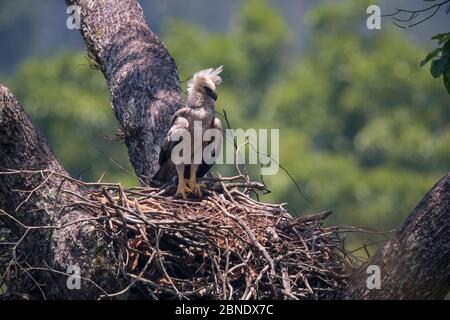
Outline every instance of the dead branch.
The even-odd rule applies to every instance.
[[[313,219],[293,219],[281,205],[259,204],[249,197],[251,186],[236,186],[231,179],[210,179],[208,189],[219,190],[223,192],[212,192],[203,200],[180,200],[165,193],[172,189],[144,188],[124,189],[120,184],[108,183],[84,183],[54,171],[3,171],[0,175],[55,176],[67,178],[68,183],[82,189],[86,196],[72,201],[71,205],[89,213],[90,219],[99,224],[98,231],[112,241],[112,248],[119,262],[117,273],[124,286],[114,291],[108,291],[92,279],[84,276],[81,280],[98,288],[97,298],[106,299],[116,298],[173,299],[200,298],[229,299],[330,299],[345,286],[352,262],[341,253],[343,243],[339,233],[322,229],[320,217],[327,217],[321,213]],[[34,226],[23,223],[7,212],[1,212],[0,221],[6,218],[17,224],[22,231],[21,237],[13,242],[6,241],[0,244],[9,250],[8,280],[3,280],[8,287],[14,287],[16,291],[36,294],[42,290],[41,297],[46,297],[45,288],[36,283],[26,288],[10,285],[17,279],[28,273],[40,279],[39,272],[56,273],[66,277],[70,275],[47,266],[33,264],[23,257],[18,264],[18,254],[23,255],[20,244],[27,239],[34,230],[49,232],[54,229],[63,230],[73,225],[84,223],[85,219],[68,223]],[[35,191],[45,187],[49,182],[44,180]],[[70,188],[61,188],[62,193],[70,192]]]
[[[401,28],[410,28],[418,25],[424,22],[433,18],[441,9],[445,9],[447,14],[450,12],[450,0],[423,0],[426,2],[435,4],[429,5],[422,9],[405,9],[397,8],[393,13],[382,15],[384,17],[391,17],[395,25]]]

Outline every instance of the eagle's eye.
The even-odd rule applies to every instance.
[[[218,99],[217,98],[217,95],[211,88],[207,86],[203,86],[203,90],[204,89],[206,94],[214,100]]]

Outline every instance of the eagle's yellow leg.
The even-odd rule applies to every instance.
[[[188,183],[188,185],[190,189],[193,193],[201,198],[203,196],[201,191],[201,187],[207,187],[203,184],[198,184],[196,180],[196,174],[198,167],[197,165],[191,164],[190,169],[190,177]]]
[[[187,197],[187,192],[191,192],[190,188],[187,186],[185,181],[184,174],[184,167],[180,166],[177,166],[178,182],[178,187],[176,193],[176,195],[181,195],[185,200]]]

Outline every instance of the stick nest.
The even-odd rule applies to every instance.
[[[324,228],[321,222],[332,212],[325,212],[300,218],[293,218],[282,204],[270,204],[257,201],[249,195],[258,190],[268,191],[263,184],[257,182],[241,181],[237,178],[210,178],[203,199],[181,200],[173,197],[174,185],[163,188],[142,188],[122,189],[120,185],[91,190],[88,202],[101,203],[103,215],[110,217],[103,225],[104,230],[114,241],[118,254],[121,258],[123,271],[130,280],[129,291],[136,293],[149,292],[146,298],[165,299],[332,299],[337,297],[354,265],[353,257],[346,251],[338,227]]]
[[[72,184],[85,190],[84,197],[71,193],[78,201],[74,205],[88,211],[96,222],[103,239],[110,244],[117,267],[116,273],[126,286],[117,293],[104,293],[100,298],[124,297],[148,299],[335,299],[346,285],[348,276],[356,265],[355,257],[346,250],[341,234],[343,227],[324,227],[322,221],[332,212],[324,212],[294,219],[282,204],[271,204],[258,201],[257,192],[269,192],[264,184],[252,181],[242,175],[227,178],[211,177],[202,179],[206,186],[203,199],[179,199],[173,196],[176,186],[172,184],[156,187],[145,187],[125,189],[119,184],[101,183],[86,183],[52,172],[40,172],[41,176],[47,176],[38,188],[45,184],[52,175],[60,175],[65,182],[61,192],[71,192],[66,183]],[[20,224],[27,231],[14,245],[12,259],[7,268],[5,274],[17,264],[15,251],[31,227]]]

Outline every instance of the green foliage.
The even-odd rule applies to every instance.
[[[410,42],[396,30],[387,29],[377,32],[367,32],[363,14],[368,2],[356,0],[318,6],[308,15],[311,31],[302,56],[289,52],[290,31],[278,12],[266,1],[245,1],[242,5],[230,31],[223,33],[212,33],[199,26],[178,20],[171,20],[166,23],[163,39],[177,62],[181,79],[185,82],[196,70],[224,64],[224,83],[219,88],[218,111],[226,110],[233,128],[280,128],[280,160],[298,182],[311,202],[301,197],[290,179],[282,170],[276,175],[265,179],[273,191],[265,200],[288,202],[291,209],[298,214],[327,209],[333,209],[332,223],[357,224],[385,229],[397,227],[435,181],[449,170],[450,156],[450,116],[447,92],[417,64],[425,54],[423,50]],[[106,158],[113,158],[129,169],[125,147],[104,141],[100,136],[113,134],[116,123],[109,104],[105,82],[100,73],[90,70],[82,55],[64,54],[48,60],[32,60],[23,65],[9,83],[26,109],[44,130],[59,157],[75,177],[87,167],[94,167],[82,175],[85,180],[96,180],[104,170],[108,175],[105,179],[132,183],[136,181]],[[222,173],[230,174],[234,166],[215,167]],[[428,61],[443,57],[443,49],[428,57]],[[434,61],[434,74],[446,75],[438,65]],[[448,38],[439,38],[442,45],[447,46]],[[102,149],[106,156],[96,150]]]
[[[98,180],[104,172],[105,179],[122,181],[127,184],[135,184],[136,180],[117,166],[112,160],[116,161],[127,169],[131,171],[126,154],[125,147],[117,143],[113,143],[105,140],[104,136],[112,136],[117,125],[109,101],[109,96],[105,81],[100,72],[90,69],[87,59],[81,54],[63,53],[52,59],[32,59],[23,64],[8,83],[14,93],[32,119],[44,133],[57,156],[74,177],[81,177],[86,180]]]
[[[432,76],[435,78],[443,77],[444,84],[446,87],[449,94],[450,94],[450,33],[445,33],[436,35],[431,39],[437,40],[439,47],[428,54],[426,58],[421,62],[421,66],[425,65],[432,60],[430,69]]]
[[[313,199],[313,203],[307,203],[297,195],[289,184],[276,198],[283,199],[302,211],[332,209],[338,214],[331,218],[340,223],[352,223],[384,228],[397,226],[438,178],[447,172],[450,156],[442,150],[448,146],[449,126],[448,95],[417,65],[424,52],[401,36],[397,30],[385,30],[381,32],[368,32],[357,28],[361,25],[360,2],[346,2],[345,6],[339,3],[321,6],[310,15],[313,36],[308,51],[267,94],[264,107],[265,113],[276,120],[275,124],[307,137],[310,144],[300,149],[295,146],[295,138],[291,139],[293,145],[286,144],[286,133],[282,135],[281,158],[303,185],[307,194]],[[291,150],[300,150],[293,154]]]
[[[186,80],[197,70],[212,66],[225,65],[226,71],[223,75],[225,86],[221,92],[221,99],[226,105],[235,105],[242,102],[242,107],[229,113],[234,115],[233,122],[242,116],[249,118],[260,112],[260,105],[263,95],[251,94],[256,90],[266,90],[278,73],[283,60],[286,47],[290,34],[289,29],[277,10],[265,1],[257,0],[243,2],[238,15],[235,19],[236,23],[230,32],[223,34],[212,34],[195,25],[177,20],[171,20],[166,24],[164,38],[179,67],[181,79]]]
[[[253,40],[252,33],[264,35],[266,43],[275,43],[280,35],[276,28],[270,28],[269,18],[263,23],[264,15],[259,12],[274,12],[263,5],[247,4],[251,8],[241,11],[237,26],[226,34],[212,34],[198,27],[186,24],[181,29],[180,22],[172,23],[165,37],[170,50],[174,55],[184,76],[184,68],[195,67],[187,72],[186,77],[194,70],[212,65],[225,64],[225,82],[220,88],[219,107],[225,108],[230,116],[234,127],[255,127],[280,128],[281,150],[280,159],[305,191],[311,202],[301,197],[287,175],[280,170],[279,174],[265,179],[275,192],[268,196],[270,200],[289,203],[291,209],[299,214],[306,212],[333,209],[336,214],[330,218],[336,223],[359,224],[385,229],[396,227],[418,202],[438,178],[447,172],[450,159],[448,151],[450,131],[449,127],[448,96],[418,65],[424,52],[402,36],[398,30],[387,29],[380,32],[367,32],[363,13],[367,7],[367,1],[347,1],[316,7],[307,17],[311,27],[311,37],[302,56],[291,59],[286,53],[286,40],[277,45],[277,50],[268,50],[265,44]],[[248,52],[267,52],[275,68],[267,72],[257,53],[249,56]],[[247,28],[253,16],[260,17],[258,28]]]

